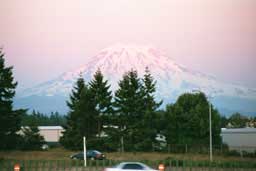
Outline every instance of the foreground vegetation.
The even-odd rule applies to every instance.
[[[141,161],[145,160],[150,161],[159,161],[169,159],[185,160],[200,161],[208,161],[209,159],[209,155],[207,154],[196,154],[192,153],[180,154],[171,153],[153,152],[127,152],[123,153],[117,152],[112,152],[110,153],[105,153],[107,157],[107,159],[111,160],[126,161]],[[0,159],[9,160],[64,160],[72,160],[69,158],[71,154],[78,152],[79,151],[72,151],[61,148],[55,148],[48,151],[1,151],[0,154]],[[243,158],[236,156],[215,155],[213,156],[215,161],[244,161],[255,162],[255,158],[249,158],[243,157]]]

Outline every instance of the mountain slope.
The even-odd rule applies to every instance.
[[[184,66],[178,64],[173,60],[159,50],[152,47],[142,46],[130,46],[116,45],[102,50],[87,63],[81,67],[69,72],[64,73],[55,79],[18,93],[17,99],[15,101],[15,106],[22,107],[36,108],[32,101],[26,99],[42,99],[47,97],[50,102],[51,100],[53,105],[44,106],[43,112],[48,112],[54,110],[65,112],[67,109],[64,102],[68,99],[68,95],[80,73],[81,73],[88,82],[91,79],[96,70],[100,68],[105,77],[108,79],[112,87],[112,90],[116,90],[118,82],[124,73],[132,69],[136,69],[141,77],[144,73],[145,67],[149,67],[152,74],[157,81],[157,89],[156,98],[164,100],[164,103],[169,103],[175,101],[180,94],[194,90],[200,90],[214,97],[212,100],[220,110],[233,111],[237,111],[249,113],[253,113],[256,109],[256,89],[252,89],[237,85],[224,83],[211,76],[189,69]],[[61,104],[61,101],[64,105],[61,109],[53,104]],[[21,101],[31,101],[27,104],[23,103],[21,106]],[[242,101],[247,101],[249,105],[244,105]],[[42,107],[44,100],[40,100]],[[36,110],[41,110],[39,105]],[[60,97],[64,97],[62,101]]]

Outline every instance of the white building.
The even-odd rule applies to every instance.
[[[62,132],[65,130],[60,126],[40,126],[38,127],[40,134],[40,136],[41,134],[44,138],[46,142],[59,142],[60,137],[62,136]]]
[[[221,130],[222,142],[228,145],[230,150],[236,150],[241,151],[254,152],[256,149],[256,128],[231,128],[233,129],[222,128]]]

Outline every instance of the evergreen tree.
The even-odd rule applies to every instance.
[[[78,134],[76,135],[78,139],[76,141],[80,143],[76,146],[79,148],[81,148],[83,135],[84,136],[85,136],[87,140],[87,144],[88,148],[93,148],[98,145],[94,143],[96,142],[96,136],[98,132],[97,126],[98,126],[97,121],[98,117],[96,108],[95,107],[94,95],[89,89],[85,87],[81,93],[81,98],[79,102],[75,111],[77,117],[78,123],[77,121],[76,126],[78,130]]]
[[[126,150],[138,150],[138,145],[141,139],[141,132],[140,130],[141,126],[141,122],[143,119],[143,107],[144,109],[143,100],[142,85],[140,79],[138,78],[137,71],[132,70],[124,74],[123,78],[119,83],[119,88],[115,93],[115,101],[114,105],[117,119],[116,120],[116,124],[114,125],[118,125],[119,129],[119,131],[117,135],[119,137],[116,139],[123,139],[125,143],[124,147],[125,147]]]
[[[59,125],[64,126],[66,125],[66,117],[63,115],[61,115],[57,112],[51,113],[50,116],[37,112],[34,109],[31,114],[24,113],[22,116],[21,124],[22,126],[26,126],[35,124],[36,125],[53,126]]]
[[[76,112],[78,104],[81,98],[81,94],[84,88],[87,88],[85,84],[84,80],[80,74],[80,76],[76,82],[76,83],[72,91],[71,90],[70,101],[67,101],[67,104],[70,110],[66,117],[67,123],[65,127],[64,125],[65,132],[64,130],[63,135],[60,139],[60,143],[66,148],[71,149],[77,149],[78,147],[82,145],[78,143],[82,142],[78,139],[80,139],[80,135],[79,130],[77,125],[80,120],[81,119],[77,116],[77,112]]]
[[[96,107],[97,114],[98,134],[100,135],[103,125],[108,125],[107,120],[108,122],[110,118],[110,114],[112,113],[112,101],[111,103],[112,98],[111,91],[108,89],[110,89],[110,85],[108,85],[108,81],[106,79],[105,81],[103,75],[100,70],[99,68],[94,75],[93,79],[89,84],[90,91],[92,92],[94,99]]]
[[[15,95],[15,89],[18,83],[14,81],[14,79],[12,71],[13,67],[5,67],[5,64],[4,55],[1,49],[0,50],[0,135],[1,139],[0,144],[0,150],[8,150],[14,148],[16,145],[17,140],[17,136],[16,132],[20,129],[21,116],[22,110],[14,111],[13,108],[13,98]]]
[[[61,144],[66,148],[70,149],[75,150],[81,149],[83,146],[83,136],[86,136],[87,140],[87,144],[88,148],[93,147],[94,147],[95,143],[95,139],[97,132],[97,114],[95,102],[94,95],[86,85],[82,77],[80,77],[76,83],[76,85],[72,91],[72,93],[70,97],[70,102],[68,102],[68,107],[69,105],[70,111],[67,117],[67,125],[63,128],[65,128],[63,135],[60,140]]]
[[[156,111],[162,103],[162,101],[158,102],[156,102],[154,95],[156,91],[156,82],[150,72],[148,68],[149,67],[146,67],[144,76],[143,81],[142,91],[143,93],[144,111],[144,115],[142,125],[142,140],[140,144],[141,144],[143,150],[152,150],[152,143],[156,143],[155,137],[156,138],[157,131],[156,124],[157,126],[156,115]]]
[[[23,135],[22,136],[21,148],[24,150],[40,150],[42,149],[42,145],[46,143],[45,142],[44,137],[40,135],[38,127],[34,125],[29,125],[31,126],[22,128]]]
[[[75,87],[71,90],[70,101],[67,101],[67,105],[70,109],[70,112],[74,111],[76,106],[80,99],[81,93],[86,85],[85,86],[85,82],[82,76],[82,75],[81,73],[76,83]]]

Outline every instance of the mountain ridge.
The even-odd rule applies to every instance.
[[[219,81],[216,77],[194,70],[190,69],[183,65],[177,63],[162,51],[150,46],[126,46],[118,44],[104,49],[94,56],[84,65],[71,71],[65,72],[55,79],[49,81],[38,85],[19,93],[15,104],[20,107],[24,106],[33,107],[33,105],[28,104],[19,105],[19,99],[21,99],[38,96],[46,97],[62,96],[67,100],[68,95],[73,86],[74,83],[81,73],[87,82],[90,80],[97,69],[100,68],[104,76],[109,81],[113,92],[118,88],[118,82],[124,73],[132,69],[137,70],[140,77],[142,76],[146,67],[148,67],[155,80],[157,81],[157,89],[156,96],[158,100],[163,99],[164,104],[174,102],[178,96],[185,92],[192,92],[192,90],[199,90],[204,92],[208,95],[219,97],[233,97],[236,99],[243,99],[250,100],[254,106],[256,106],[256,88],[248,88],[240,85],[230,84]],[[250,107],[251,112],[256,112],[256,107]],[[220,105],[216,105],[217,107],[222,106],[226,107],[225,103]],[[227,109],[230,110],[228,106],[230,106],[227,103]],[[215,104],[219,104],[219,102],[215,102]]]

